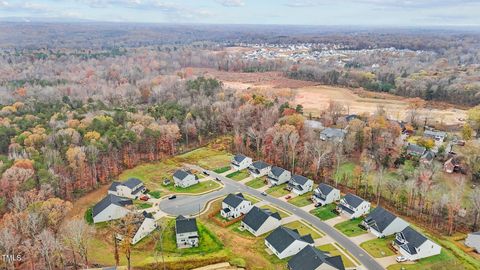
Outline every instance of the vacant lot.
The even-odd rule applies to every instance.
[[[258,177],[260,178],[256,178],[246,183],[246,185],[252,188],[257,189],[262,187],[266,185],[264,177]]]
[[[349,220],[336,224],[334,227],[341,231],[344,234],[349,237],[352,237],[360,235],[367,233],[367,231],[363,229],[358,226],[362,221],[362,219],[361,218],[357,218],[355,219]]]
[[[336,208],[336,205],[332,203],[333,204],[331,204],[314,209],[309,212],[314,215],[324,221],[338,216],[337,214],[332,211]]]

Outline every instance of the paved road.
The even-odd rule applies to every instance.
[[[379,270],[384,269],[380,264],[367,253],[348,238],[333,228],[316,217],[289,203],[270,196],[263,196],[260,191],[254,189],[223,176],[212,171],[208,171],[211,176],[219,178],[226,186],[221,190],[200,196],[179,196],[174,200],[165,200],[160,203],[160,208],[164,211],[172,215],[185,214],[185,215],[198,213],[200,208],[202,208],[207,202],[216,197],[233,192],[240,192],[249,193],[258,197],[272,204],[277,205],[284,209],[293,213],[311,224],[329,236],[335,241],[350,252],[363,266],[370,270]],[[201,167],[197,167],[198,171],[203,171]]]

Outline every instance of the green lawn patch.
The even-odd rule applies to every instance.
[[[225,151],[221,151],[217,150],[207,147],[203,147],[192,151],[185,153],[174,158],[178,163],[183,163],[196,164],[200,166],[205,169],[214,170],[218,168],[222,168],[228,166],[230,163],[232,158],[231,154]]]
[[[333,178],[340,183],[348,183],[349,179],[351,179],[353,174],[354,169],[356,165],[352,162],[347,162],[342,164],[341,164],[336,172],[334,173]]]
[[[320,219],[324,221],[338,216],[337,214],[332,211],[336,208],[336,205],[332,203],[321,207],[316,208],[310,211],[310,213],[314,215]]]
[[[464,268],[454,256],[450,253],[442,249],[441,254],[435,256],[424,258],[413,264],[397,264],[391,265],[386,268],[389,270],[442,270],[465,269],[470,269],[468,268]]]
[[[345,256],[343,252],[340,251],[337,247],[332,244],[325,244],[327,245],[318,246],[317,248],[322,251],[327,252],[331,256],[335,256],[340,255],[344,264],[344,265],[346,268],[355,267],[356,265],[350,259]]]
[[[153,206],[149,203],[136,201],[134,201],[134,206],[138,208],[139,209],[145,209],[150,208]]]
[[[226,176],[226,177],[236,181],[238,181],[242,180],[246,178],[250,175],[248,171],[249,170],[239,170],[241,171],[236,171],[231,173],[227,175]]]
[[[159,199],[161,196],[161,192],[158,190],[154,191],[150,191],[148,194],[152,197],[156,199]]]
[[[394,236],[390,236],[385,238],[380,238],[367,241],[360,244],[361,247],[365,250],[372,256],[375,258],[380,258],[395,255],[395,252],[390,248],[391,244],[395,237]]]
[[[85,211],[84,217],[86,222],[91,225],[94,223],[92,211],[92,208],[91,207],[89,208]]]
[[[299,207],[303,207],[313,203],[310,199],[312,195],[312,191],[307,193],[300,196],[295,197],[287,201],[290,203],[294,205]]]
[[[254,196],[247,194],[243,194],[245,198],[251,202],[252,204],[252,205],[256,203],[261,201],[261,200]]]
[[[219,168],[213,170],[214,172],[220,174],[228,171],[232,168],[230,166],[227,166]]]
[[[246,185],[252,188],[257,189],[262,187],[266,185],[264,177],[258,177],[260,178],[256,178],[246,183]]]
[[[358,226],[361,222],[363,220],[360,218],[355,218],[357,219],[348,220],[335,225],[334,227],[341,231],[344,234],[349,237],[352,237],[361,235],[367,233],[367,231],[363,229]]]
[[[318,231],[314,229],[302,222],[298,220],[297,220],[290,223],[283,225],[284,226],[291,229],[296,229],[299,231],[300,235],[303,235],[310,234],[312,237],[314,239],[322,237],[322,236]]]
[[[220,187],[220,184],[213,180],[208,180],[210,181],[204,181],[186,188],[178,187],[177,187],[173,185],[166,186],[165,188],[172,192],[179,193],[190,193],[194,194],[201,193],[214,190]]]
[[[286,212],[277,208],[277,207],[270,205],[265,205],[260,207],[262,209],[266,209],[272,212],[272,213],[277,212],[278,212],[281,218],[284,218],[289,216],[291,215]]]
[[[284,189],[286,186],[286,184],[282,184],[284,185],[278,185],[270,188],[266,190],[266,193],[274,197],[282,197],[288,194],[290,194],[290,191]]]

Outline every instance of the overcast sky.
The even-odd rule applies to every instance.
[[[391,26],[480,26],[480,0],[191,0],[185,1],[165,0],[29,0],[25,1],[11,0],[0,0],[0,17],[7,18],[13,17],[28,18],[68,18],[73,20],[84,19],[100,21],[165,23],[252,24],[290,24],[313,25],[360,25]]]

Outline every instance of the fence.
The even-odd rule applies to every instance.
[[[208,214],[209,219],[210,219],[218,225],[222,227],[227,227],[243,219],[244,215],[242,215],[234,219],[227,221],[218,220],[216,217],[217,214],[220,213],[221,209],[218,209]]]

